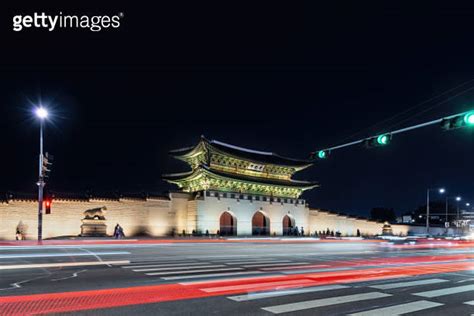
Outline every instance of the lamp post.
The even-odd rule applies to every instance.
[[[456,196],[457,208],[457,214],[456,219],[459,227],[459,202],[461,201],[461,197],[459,195],[457,198]]]
[[[42,243],[42,231],[43,209],[42,211],[43,205],[43,191],[45,184],[44,180],[43,165],[43,161],[44,157],[43,152],[43,129],[44,121],[48,116],[48,111],[40,105],[35,112],[40,121],[40,141],[39,164],[39,179],[37,183],[38,187],[38,243]]]
[[[445,192],[445,189],[443,188],[432,189],[428,188],[427,191],[427,197],[426,216],[426,234],[429,234],[429,229],[430,211],[430,191],[437,190],[438,190],[439,193],[442,194]]]
[[[448,227],[449,223],[448,210],[449,209],[448,204],[449,199],[455,198],[457,202],[458,201],[462,200],[460,196],[446,196],[446,204],[445,209],[446,217],[445,221],[446,233],[447,236],[448,232]]]

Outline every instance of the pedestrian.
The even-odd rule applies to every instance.
[[[120,225],[117,223],[114,229],[113,237],[116,239],[120,238],[119,237],[119,229]]]
[[[23,240],[22,235],[22,234],[19,228],[17,228],[16,231],[16,240]]]
[[[301,236],[304,236],[304,229],[305,228],[301,227]]]
[[[118,229],[118,238],[120,239],[125,237],[123,229],[119,224]]]

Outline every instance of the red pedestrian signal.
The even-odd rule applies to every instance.
[[[45,200],[45,214],[51,214],[51,207],[52,201],[50,200]]]

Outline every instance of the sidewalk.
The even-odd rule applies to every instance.
[[[338,242],[380,242],[377,240],[371,240],[359,238],[322,239],[314,237],[260,237],[250,236],[248,237],[173,237],[165,237],[159,238],[145,237],[125,239],[115,239],[111,237],[100,237],[96,238],[86,237],[67,237],[43,240],[41,244],[34,240],[25,240],[21,241],[13,240],[6,240],[0,241],[0,246],[23,246],[46,245],[97,245],[102,244],[106,245],[115,244],[162,244],[185,243],[243,243],[247,242],[278,243],[315,243]]]

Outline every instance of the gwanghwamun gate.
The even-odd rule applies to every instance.
[[[146,195],[109,197],[89,196],[54,196],[52,213],[43,216],[43,238],[50,238],[64,236],[104,236],[113,234],[114,227],[118,223],[122,226],[127,237],[136,235],[163,236],[175,234],[215,234],[227,236],[278,236],[292,234],[296,227],[306,235],[329,231],[338,233],[342,236],[354,236],[358,233],[369,236],[381,234],[384,224],[366,219],[313,208],[301,197],[304,192],[318,187],[318,183],[293,179],[294,174],[312,165],[312,161],[284,157],[274,153],[248,149],[201,137],[195,146],[170,151],[170,155],[189,165],[189,172],[167,174],[163,176],[164,180],[176,185],[180,189],[161,196]],[[0,239],[13,239],[18,229],[28,240],[36,237],[38,207],[36,199],[9,195],[0,204]],[[423,228],[409,225],[391,225],[392,232],[396,235],[405,235],[410,232],[423,232]]]

